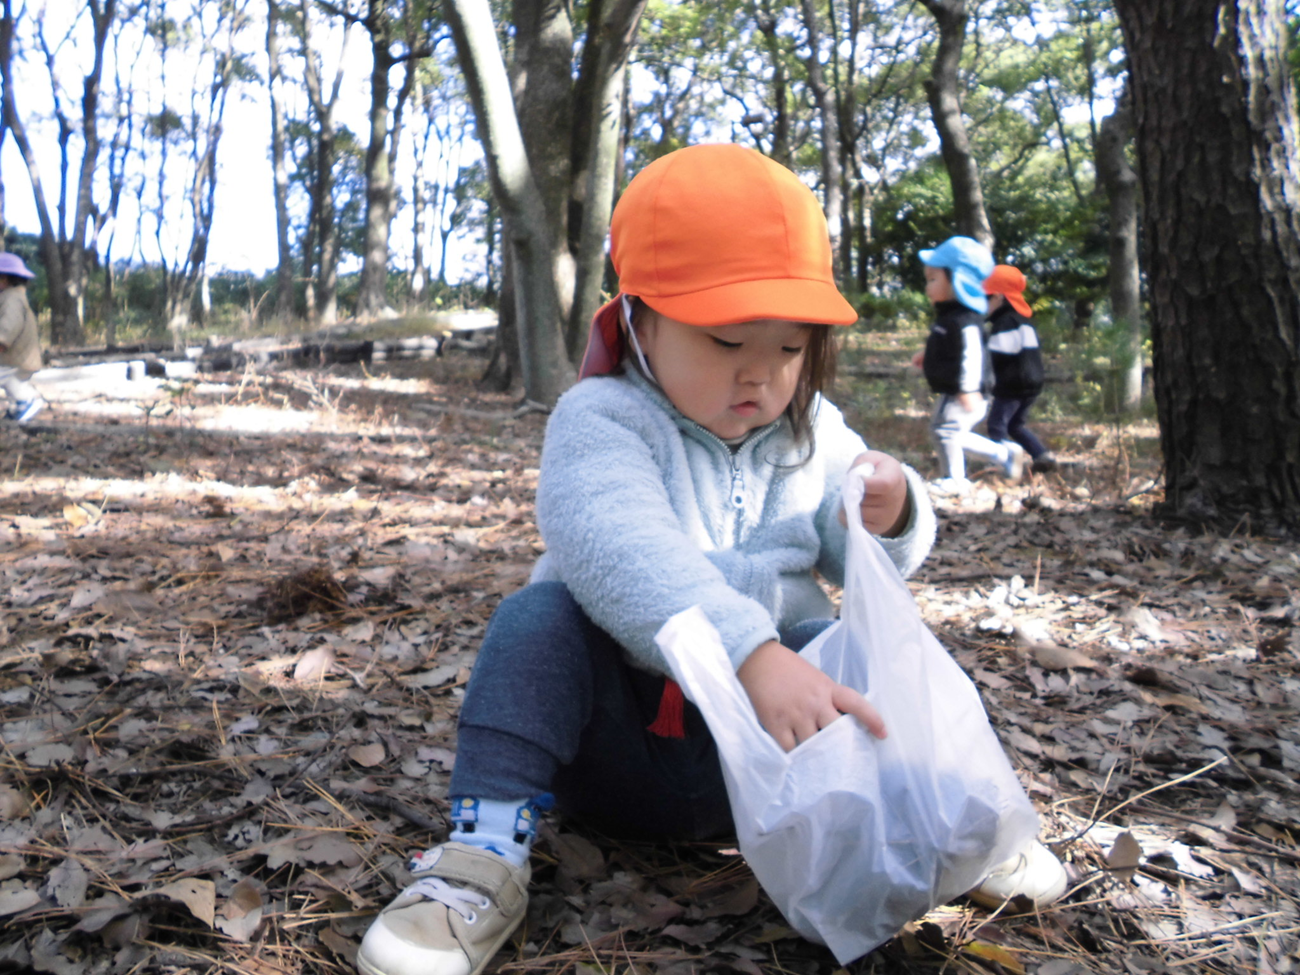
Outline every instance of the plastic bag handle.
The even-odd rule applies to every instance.
[[[841,498],[845,510],[847,527],[849,533],[848,550],[857,553],[857,557],[848,559],[846,565],[845,591],[850,588],[849,575],[866,574],[871,586],[894,591],[902,606],[915,606],[915,600],[902,575],[878,539],[867,530],[862,521],[861,504],[866,492],[865,480],[874,474],[875,466],[868,461],[851,468],[845,475],[841,487]],[[892,647],[878,647],[878,653],[885,655],[896,649]],[[851,611],[847,606],[842,611],[841,618],[846,620]]]

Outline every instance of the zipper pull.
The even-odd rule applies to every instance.
[[[739,466],[733,464],[732,470],[731,491],[731,503],[734,508],[739,510],[744,508],[744,479],[742,470]]]

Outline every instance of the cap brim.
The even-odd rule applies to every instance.
[[[734,282],[687,295],[659,296],[644,294],[639,295],[646,304],[663,315],[686,324],[708,327],[771,319],[817,324],[850,325],[858,321],[859,315],[834,287],[824,282],[804,279],[780,279],[780,280]]]
[[[919,258],[923,264],[931,265],[931,259],[935,253],[935,249],[923,249],[918,252]]]
[[[1004,293],[1003,296],[1015,311],[1025,318],[1032,317],[1032,309],[1021,295],[1012,293]]]

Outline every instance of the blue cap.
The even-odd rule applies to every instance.
[[[982,284],[996,265],[989,249],[971,237],[953,236],[935,248],[919,252],[920,259],[925,265],[947,268],[951,273],[953,289],[957,300],[967,307],[982,314],[987,312],[988,305]]]

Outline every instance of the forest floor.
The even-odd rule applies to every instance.
[[[447,359],[236,374],[59,399],[34,427],[0,429],[0,970],[64,973],[347,973],[367,923],[405,881],[406,856],[442,839],[458,708],[486,621],[500,598],[522,585],[541,547],[532,507],[545,417],[475,387],[481,359]],[[991,476],[963,503],[940,503],[940,541],[911,586],[928,624],[972,678],[1072,880],[1070,896],[1042,913],[988,912],[962,901],[940,908],[846,970],[852,973],[1281,973],[1300,970],[1300,629],[1300,558],[1293,547],[1248,530],[1221,536],[1153,520],[1150,506],[1160,498],[1155,424],[1089,423],[1045,404],[1041,424],[1062,466],[1012,487]],[[561,821],[547,823],[535,852],[535,888],[526,925],[495,961],[497,972],[831,974],[839,969],[829,952],[792,934],[729,842],[671,846],[619,843]],[[870,441],[933,475],[923,393],[911,379],[845,381],[840,401]]]

